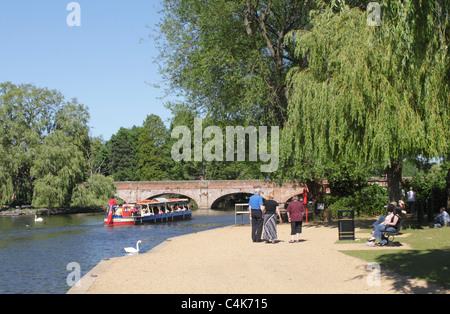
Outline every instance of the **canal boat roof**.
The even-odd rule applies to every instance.
[[[182,199],[174,198],[169,199],[163,198],[155,198],[157,199],[147,200],[141,200],[137,202],[137,204],[141,204],[156,205],[160,204],[173,203],[187,202],[190,200],[186,199]]]

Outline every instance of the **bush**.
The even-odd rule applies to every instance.
[[[351,195],[347,196],[324,196],[325,207],[332,211],[333,218],[337,217],[338,210],[349,209],[355,210],[355,215],[360,217],[371,216],[376,216],[385,212],[384,205],[388,205],[388,193],[385,187],[374,184],[364,187],[360,190],[355,192]]]
[[[357,202],[360,206],[357,211],[359,216],[377,216],[381,214],[385,214],[384,206],[389,203],[388,192],[386,187],[381,186],[374,184],[363,188],[362,190],[357,193],[355,197]]]
[[[337,218],[338,210],[349,209],[355,209],[355,202],[353,197],[348,196],[344,197],[332,196],[325,196],[324,199],[325,207],[329,209],[331,211],[333,218]]]

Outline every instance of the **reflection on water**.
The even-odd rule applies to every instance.
[[[144,253],[171,237],[228,225],[234,224],[234,212],[209,211],[204,213],[195,211],[191,220],[154,224],[107,227],[103,226],[103,214],[83,215],[43,216],[44,222],[34,222],[34,216],[0,217],[0,262],[2,266],[0,273],[0,293],[66,293],[69,289],[66,280],[71,270],[67,270],[67,265],[73,261],[81,265],[81,277],[91,270],[102,259],[126,255],[124,247],[135,247],[137,240],[143,240],[139,250]]]

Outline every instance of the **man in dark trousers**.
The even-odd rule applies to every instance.
[[[264,209],[263,200],[261,196],[260,197],[261,191],[258,187],[255,191],[255,194],[250,197],[249,201],[250,219],[252,223],[252,234],[251,234],[253,242],[258,242],[262,241],[261,238],[264,220]]]

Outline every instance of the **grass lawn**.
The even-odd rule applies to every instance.
[[[450,227],[436,228],[424,227],[414,229],[410,228],[402,230],[402,233],[410,235],[406,237],[396,237],[394,242],[406,243],[413,249],[397,250],[350,250],[341,251],[344,253],[371,262],[375,262],[381,265],[381,269],[386,268],[400,274],[425,280],[429,283],[438,285],[446,289],[450,289]],[[370,228],[363,232],[370,232]]]

